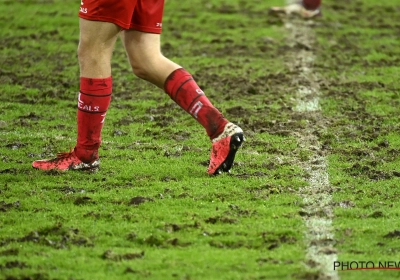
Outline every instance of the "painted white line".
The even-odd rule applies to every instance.
[[[302,84],[297,87],[294,110],[304,114],[305,120],[310,114],[312,117],[305,128],[297,132],[299,148],[310,152],[309,160],[302,162],[303,169],[309,174],[307,186],[299,190],[299,195],[303,200],[302,216],[303,216],[306,228],[305,239],[307,243],[307,260],[306,265],[311,269],[318,270],[319,274],[318,279],[326,279],[339,280],[338,272],[333,269],[334,262],[337,261],[337,252],[334,246],[334,236],[332,224],[333,215],[332,196],[332,189],[329,182],[326,159],[322,154],[321,144],[317,136],[313,133],[317,128],[312,125],[313,120],[321,120],[322,118],[319,100],[320,93],[316,75],[313,71],[312,67],[315,57],[312,51],[307,48],[303,48],[293,51],[287,63],[288,67],[297,72],[295,84]],[[288,18],[286,22],[285,26],[288,31],[288,43],[293,46],[299,43],[305,46],[313,46],[315,42],[315,34],[306,21],[293,18]]]

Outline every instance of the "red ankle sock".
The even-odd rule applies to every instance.
[[[214,107],[194,80],[191,74],[182,68],[180,68],[172,72],[167,79],[164,86],[165,92],[182,108],[193,116],[205,129],[210,139],[213,139],[223,132],[224,127],[228,122],[218,110]]]
[[[111,101],[112,87],[112,77],[97,79],[80,77],[80,91],[78,101],[78,111],[77,115],[78,123],[78,132],[77,143],[75,148],[75,152],[78,158],[84,162],[91,162],[98,158],[98,152],[101,142],[101,132],[108,107]]]

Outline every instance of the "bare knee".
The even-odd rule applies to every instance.
[[[80,65],[85,64],[85,63],[88,58],[90,54],[90,53],[87,48],[86,48],[82,42],[80,42],[78,46],[77,52],[78,60],[80,64]]]
[[[91,21],[80,19],[80,35],[78,49],[77,51],[79,63],[86,67],[95,67],[99,65],[108,64],[111,59],[112,54],[115,42],[116,42],[120,28],[116,25],[111,23],[98,21]]]
[[[87,65],[93,64],[97,64],[99,59],[101,59],[101,50],[97,50],[95,47],[91,46],[90,42],[86,42],[85,40],[81,40],[79,43],[77,51],[78,60],[80,64],[84,66]]]
[[[130,63],[133,73],[138,77],[144,80],[148,81],[161,88],[163,88],[164,83],[166,78],[176,69],[181,67],[165,57],[160,53],[155,53],[151,55],[151,58],[144,56],[134,57],[130,56]]]
[[[136,76],[144,80],[148,80],[147,81],[151,80],[150,78],[151,72],[150,74],[150,70],[146,69],[147,68],[141,65],[133,64],[131,62],[131,67],[134,74]]]
[[[100,46],[93,46],[93,44],[83,41],[81,41],[78,46],[77,53],[81,74],[85,76],[98,77],[108,76],[111,75],[111,51],[105,49]]]

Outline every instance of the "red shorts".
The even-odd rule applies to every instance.
[[[144,32],[160,34],[162,27],[162,20],[164,5],[164,0],[81,0],[81,5],[79,15],[80,18],[97,21],[112,22],[124,29],[133,29]]]

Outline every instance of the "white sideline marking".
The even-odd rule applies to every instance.
[[[316,111],[320,110],[318,92],[314,92],[311,88],[301,86],[301,87],[298,88],[296,103],[297,101],[296,107],[293,109],[296,111],[303,112],[312,111]],[[308,67],[307,70],[303,68],[303,71],[311,71]],[[308,100],[303,100],[308,97],[310,99]]]
[[[305,238],[307,243],[307,266],[312,269],[317,269],[320,274],[318,278],[335,280],[339,279],[338,273],[333,268],[334,262],[337,261],[337,255],[334,246],[334,236],[332,224],[333,215],[332,198],[332,189],[330,186],[326,160],[324,156],[321,156],[321,144],[313,133],[315,129],[310,124],[298,134],[299,149],[308,150],[312,153],[308,161],[302,163],[302,167],[310,176],[308,180],[309,185],[299,190],[299,194],[303,199],[303,208],[304,220],[307,230],[305,234]],[[299,73],[297,83],[301,83],[301,81],[307,81],[306,86],[298,86],[295,98],[296,105],[294,110],[305,115],[313,114],[314,118],[319,119],[323,119],[320,112],[319,95],[320,95],[319,88],[315,74],[312,69],[312,65],[315,59],[313,52],[309,50],[300,50],[291,55],[290,61],[288,61],[289,67],[293,68]],[[308,46],[312,46],[315,40],[315,36],[311,28],[309,28],[304,20],[288,19],[285,26],[289,32],[288,42],[293,45],[300,41],[304,42]]]

